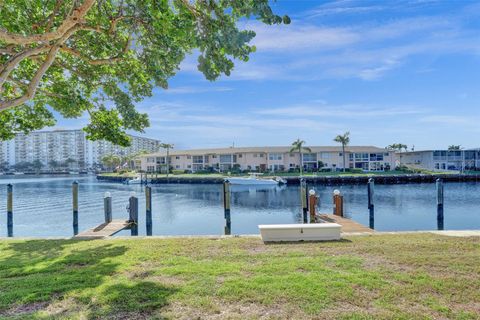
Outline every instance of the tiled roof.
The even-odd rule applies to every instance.
[[[291,146],[272,146],[268,147],[242,147],[203,149],[181,150],[176,150],[172,149],[168,152],[171,156],[184,155],[195,155],[218,154],[227,154],[250,153],[289,153],[291,149]],[[344,149],[348,152],[388,152],[386,149],[373,146],[348,146]],[[305,146],[310,148],[313,153],[322,152],[342,152],[342,146]],[[166,150],[162,150],[162,151],[155,153],[144,155],[141,157],[152,156],[166,156]]]

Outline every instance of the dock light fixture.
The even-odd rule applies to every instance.
[[[314,196],[316,193],[314,189],[310,189],[312,190],[309,190],[309,194],[310,196]]]
[[[109,192],[105,192],[104,194],[104,198],[110,198],[111,197],[111,193]]]
[[[336,189],[333,191],[334,196],[335,195],[340,195],[341,194],[340,190]]]
[[[130,197],[136,197],[136,192],[135,191],[131,191],[130,193]]]

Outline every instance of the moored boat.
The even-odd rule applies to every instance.
[[[141,177],[136,177],[132,179],[128,179],[123,183],[130,185],[138,184],[142,184],[142,179],[139,178]]]
[[[251,172],[250,177],[236,177],[226,178],[225,180],[229,182],[233,185],[251,185],[256,186],[256,185],[260,186],[267,185],[274,185],[285,184],[286,180],[282,178],[278,177],[265,179],[259,178],[257,173],[252,173]]]

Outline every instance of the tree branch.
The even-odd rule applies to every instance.
[[[0,70],[0,92],[3,92],[2,87],[9,75],[22,60],[30,56],[31,56],[48,51],[49,47],[50,46],[41,46],[28,50],[27,50],[16,55],[9,59]]]
[[[49,51],[43,63],[39,68],[30,82],[28,86],[24,95],[20,97],[16,98],[10,100],[0,101],[0,111],[4,110],[21,105],[34,97],[38,86],[41,80],[46,72],[50,67],[53,63],[61,45],[75,32],[81,27],[77,25],[70,29],[65,32],[55,45],[51,46]]]
[[[20,105],[33,98],[35,94],[38,85],[43,76],[53,62],[59,49],[59,46],[53,46],[50,50],[44,62],[37,71],[35,75],[29,84],[24,95],[18,98],[11,100],[4,101],[0,102],[0,111],[4,110]]]
[[[45,42],[59,39],[60,38],[73,27],[79,23],[82,22],[83,18],[91,8],[96,1],[97,0],[85,0],[82,5],[72,11],[72,12],[55,31],[49,32],[42,34],[38,34],[26,36],[20,34],[12,33],[4,30],[0,30],[0,40],[10,44],[24,45],[29,44],[41,42]]]

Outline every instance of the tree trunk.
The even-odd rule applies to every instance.
[[[299,155],[300,153],[300,177],[302,176],[303,172],[303,154],[300,150]]]
[[[345,156],[345,146],[346,145],[342,144],[342,148],[343,162],[343,172],[346,172],[346,168],[345,167],[346,163]]]

